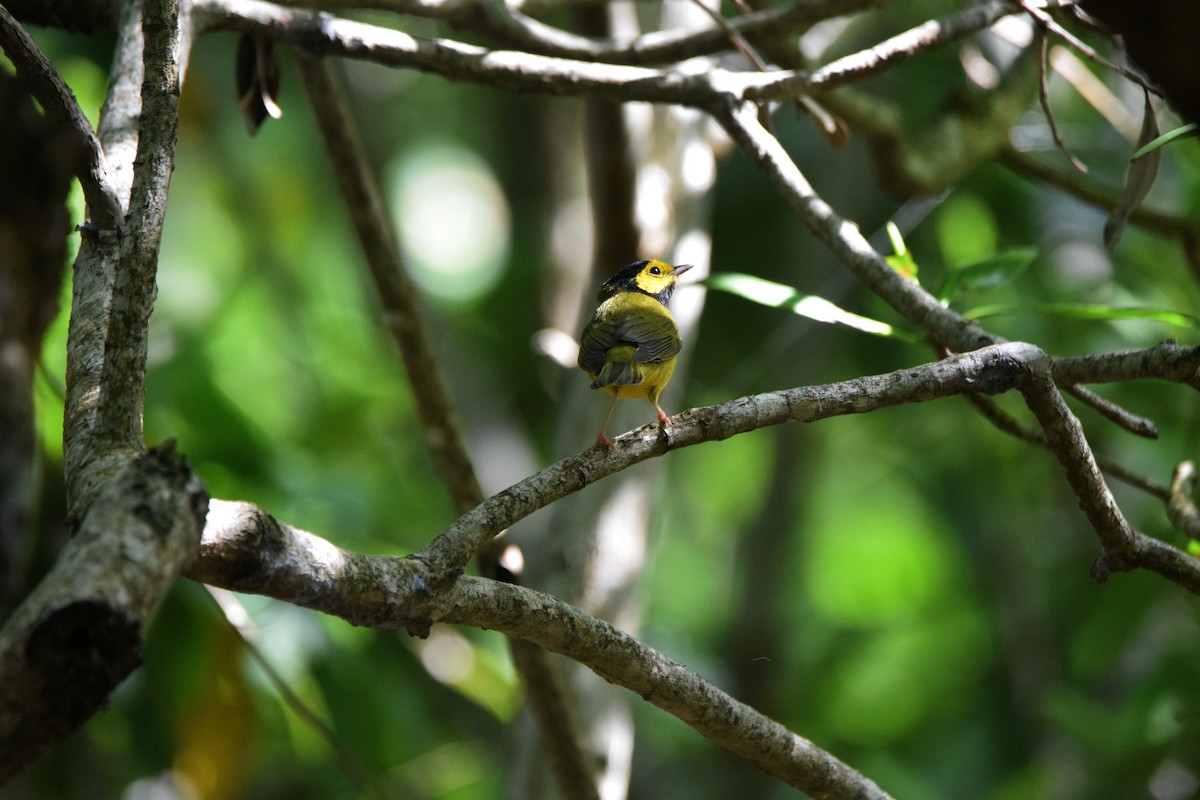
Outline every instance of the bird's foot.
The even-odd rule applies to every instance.
[[[617,448],[614,442],[606,435],[604,431],[602,431],[598,434],[595,445],[603,445],[607,447],[610,452],[615,453]]]

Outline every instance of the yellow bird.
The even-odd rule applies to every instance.
[[[672,376],[682,343],[676,323],[668,308],[668,302],[679,276],[689,269],[691,265],[672,266],[657,260],[642,260],[623,267],[603,284],[598,295],[598,307],[582,333],[578,364],[592,379],[591,387],[608,391],[614,397],[603,420],[596,442],[615,451],[615,446],[604,431],[617,401],[622,398],[645,398],[656,407],[660,424],[667,425],[668,419],[657,400]]]

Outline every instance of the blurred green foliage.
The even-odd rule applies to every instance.
[[[905,798],[1189,798],[1200,782],[1200,632],[1194,599],[1151,574],[1121,575],[1096,585],[1087,572],[1099,549],[1051,457],[998,433],[962,401],[953,400],[819,423],[797,434],[765,430],[669,455],[643,584],[644,639],[735,693],[738,686],[762,699],[763,709]],[[398,555],[416,550],[454,518],[425,450],[402,368],[384,328],[296,75],[285,58],[281,119],[248,138],[233,104],[233,36],[214,35],[195,49],[185,87],[178,156],[164,236],[147,387],[146,440],[175,437],[216,497],[255,501],[279,517],[349,548]],[[369,631],[259,598],[243,597],[260,632],[257,646],[309,708],[326,721],[344,756],[291,710],[234,637],[200,587],[181,581],[156,617],[144,663],[104,712],[8,789],[10,797],[354,798],[376,786],[389,797],[452,799],[504,797],[520,691],[498,634],[466,630],[418,643],[395,633]],[[359,64],[347,68],[368,146],[385,177],[425,142],[471,152],[508,203],[510,231],[497,283],[483,294],[425,296],[427,317],[475,447],[489,424],[514,431],[539,466],[591,443],[555,450],[559,385],[582,377],[540,362],[528,342],[541,327],[551,175],[544,151],[579,102],[510,96]],[[1195,314],[1200,291],[1177,244],[1132,227],[1113,255],[1099,245],[1104,213],[990,164],[976,170],[903,239],[931,287],[955,270],[1018,247],[1038,250],[1028,270],[956,297],[955,304],[1030,308],[1052,304],[1139,306]],[[721,293],[712,293],[690,350],[690,375],[678,375],[669,392],[672,410],[761,391],[883,372],[932,358],[921,346],[863,335]],[[714,271],[749,273],[894,324],[896,315],[857,288],[827,251],[806,232],[743,155],[724,160],[713,200]],[[669,717],[634,698],[639,728],[632,797],[719,797],[750,785],[763,798],[792,796]],[[1194,397],[1181,387],[1122,385],[1100,391],[1160,424],[1160,442],[1137,441],[1084,408],[1078,412],[1098,451],[1163,484],[1178,460],[1194,456],[1200,427]],[[820,193],[872,235],[899,207],[875,184],[862,138],[837,152],[785,111],[776,129]],[[1066,354],[1145,346],[1169,336],[1195,343],[1197,332],[1151,319],[1077,319],[1030,313],[986,319],[989,330]],[[1075,152],[1115,188],[1130,152],[1075,94],[1055,88],[1054,111]],[[102,99],[109,38],[37,33],[94,121]],[[882,78],[916,120],[935,116],[961,75],[948,48]],[[1172,142],[1151,205],[1188,212],[1200,208],[1200,142]],[[48,342],[38,408],[47,460],[60,459],[65,316]],[[1113,488],[1137,527],[1181,545],[1157,503],[1118,483]],[[888,4],[895,31],[953,4]],[[728,647],[737,627],[765,630],[761,652]],[[1044,131],[1038,110],[1030,109],[1024,133]],[[749,548],[766,548],[773,556],[749,563]]]

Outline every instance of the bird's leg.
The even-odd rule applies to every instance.
[[[656,401],[655,403],[655,407],[657,411],[657,418],[661,426],[666,427],[669,423],[669,418]]]
[[[654,404],[656,408],[661,432],[668,446],[671,444],[671,430],[669,418],[656,401]]]
[[[605,431],[616,404],[619,399],[619,395],[614,395],[603,420],[596,441],[596,445],[603,444],[612,452],[616,452],[616,447],[613,441],[606,435]]]

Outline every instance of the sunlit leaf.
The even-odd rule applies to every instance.
[[[1147,150],[1144,156],[1133,161],[1128,173],[1125,188],[1118,204],[1111,213],[1104,227],[1104,243],[1106,248],[1113,249],[1119,241],[1128,218],[1139,206],[1150,190],[1156,178],[1161,161],[1161,149],[1156,148]],[[1159,129],[1148,91],[1145,92],[1143,125],[1137,142],[1139,150],[1147,148],[1149,144],[1159,137]]]
[[[941,299],[949,298],[960,290],[973,290],[993,288],[1010,283],[1022,274],[1036,258],[1037,252],[1036,248],[1016,248],[1000,252],[982,260],[966,266],[948,271],[942,287],[938,294]]]
[[[1200,126],[1195,123],[1189,123],[1165,133],[1159,136],[1137,150],[1130,160],[1136,160],[1150,152],[1166,145],[1178,139],[1200,137]]]
[[[905,243],[898,227],[893,221],[889,221],[886,226],[889,239],[894,253],[884,257],[886,262],[895,270],[905,277],[917,281],[918,266]]]
[[[1100,321],[1113,321],[1137,319],[1190,328],[1200,328],[1200,318],[1185,313],[1145,307],[1115,307],[1097,304],[1060,303],[1031,306],[991,305],[980,306],[965,312],[964,316],[971,319],[980,319],[999,316],[1038,315]]]
[[[883,322],[849,312],[818,296],[804,294],[791,287],[753,276],[737,273],[719,273],[710,276],[702,282],[708,288],[726,292],[766,306],[788,309],[797,314],[821,323],[838,324],[875,335],[911,340],[911,335]]]

